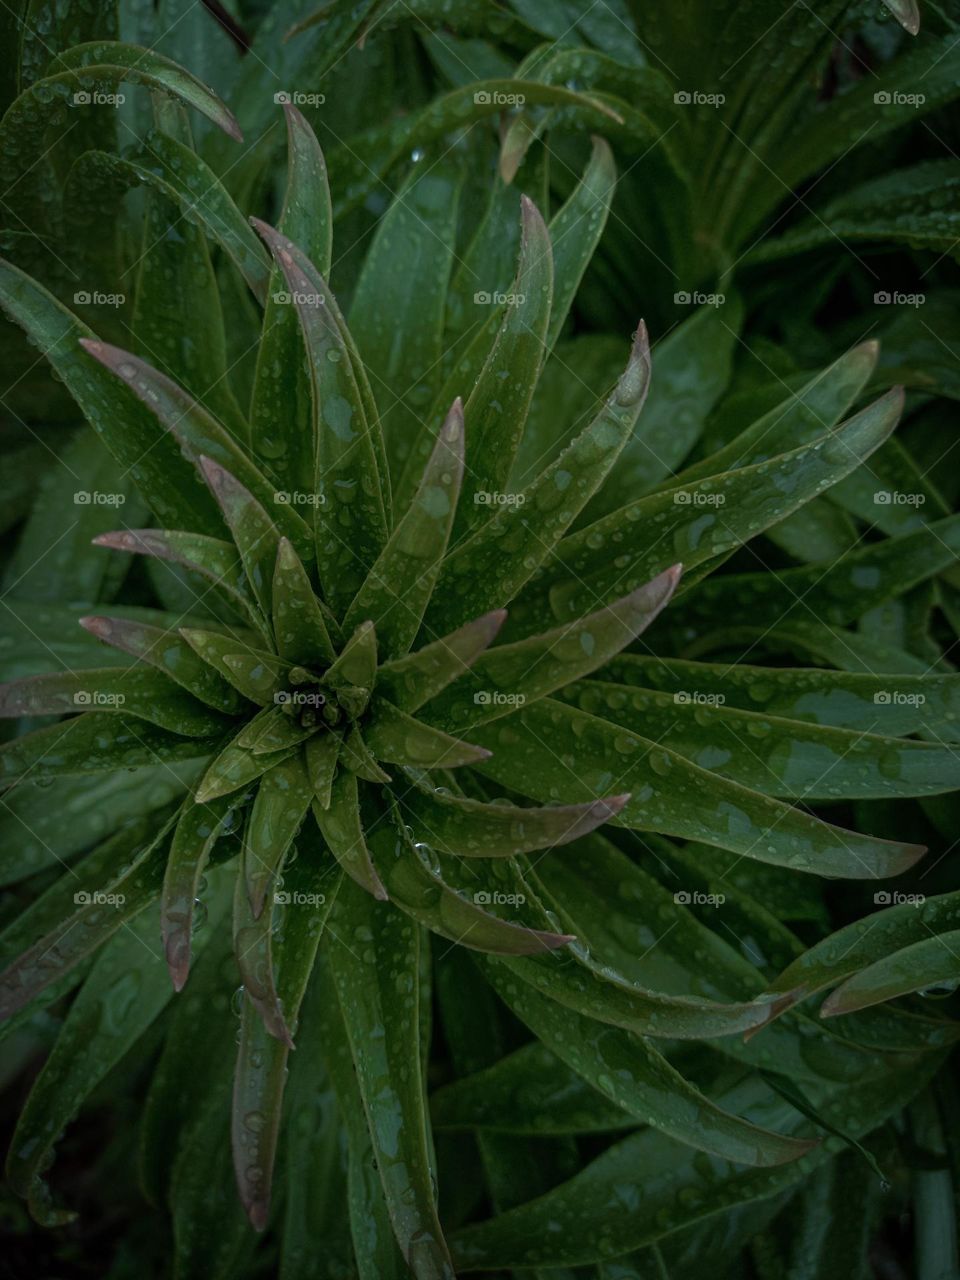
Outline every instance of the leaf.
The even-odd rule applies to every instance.
[[[77,1218],[75,1212],[55,1208],[43,1175],[53,1157],[53,1142],[74,1118],[85,1101],[163,1010],[172,993],[155,948],[155,919],[135,921],[104,947],[71,1007],[50,1054],[21,1111],[8,1157],[7,1174],[13,1190],[28,1199],[33,1218],[46,1226],[61,1226]]]
[[[336,654],[321,608],[304,567],[288,539],[281,538],[278,545],[276,563],[273,573],[271,618],[280,655],[288,662],[306,666],[327,665],[335,662]]]
[[[717,474],[641,499],[563,540],[556,552],[556,563],[548,571],[551,604],[559,617],[576,616],[599,599],[615,598],[678,556],[688,569],[708,562],[712,556],[728,552],[783,518],[860,466],[892,432],[902,412],[903,393],[895,389],[829,434],[769,460]]]
[[[526,808],[506,803],[490,803],[461,797],[423,785],[411,787],[397,798],[405,819],[425,843],[441,852],[463,857],[508,857],[541,849],[553,849],[579,838],[615,816],[630,797],[617,796],[577,805],[562,805]]]
[[[321,584],[327,601],[338,614],[346,607],[383,546],[387,532],[383,487],[378,464],[378,421],[369,421],[344,334],[342,321],[327,283],[295,245],[263,222],[253,222],[270,249],[286,282],[306,346],[311,384],[315,474],[316,552]]]
[[[906,894],[906,900],[846,926],[816,943],[784,970],[769,987],[770,991],[781,993],[792,992],[791,1003],[795,1003],[825,988],[844,981],[861,971],[916,944],[942,934],[952,935],[960,924],[960,893],[950,893],[924,898]],[[889,893],[875,895],[882,901],[891,897]]]
[[[388,896],[372,862],[365,838],[361,818],[356,777],[350,772],[340,769],[332,783],[327,806],[314,800],[313,814],[327,845],[344,872],[375,899],[386,900]]]
[[[59,775],[83,775],[166,762],[193,760],[213,749],[218,739],[181,738],[135,717],[107,712],[91,712],[36,730],[0,745],[0,785],[26,780],[41,785]]]
[[[820,1009],[821,1018],[851,1013],[878,1003],[917,992],[923,995],[952,994],[960,980],[960,931],[955,930],[922,940],[881,958],[847,979],[824,1002]]]
[[[222,540],[198,534],[157,529],[126,529],[121,531],[104,533],[93,539],[95,545],[170,561],[183,566],[198,574],[218,590],[243,618],[243,622],[264,634],[266,625],[246,578],[241,560],[234,545]]]
[[[291,745],[271,753],[259,753],[230,744],[211,763],[196,790],[195,797],[198,802],[205,804],[214,799],[231,793],[258,779],[274,766],[288,760],[298,749],[298,745]]]
[[[807,1153],[815,1143],[772,1132],[723,1111],[697,1090],[640,1037],[561,1008],[522,982],[507,976],[498,962],[486,961],[486,971],[494,987],[508,1005],[547,1047],[609,1100],[625,1109],[642,1123],[650,1125],[695,1148],[738,1163],[766,1167],[794,1160]]]
[[[263,706],[275,705],[275,696],[287,679],[287,665],[274,654],[254,648],[230,635],[188,627],[180,627],[180,634],[200,660],[235,688],[244,698]]]
[[[644,400],[650,372],[649,350],[645,326],[639,325],[628,364],[609,398],[591,423],[525,491],[511,509],[503,507],[447,557],[426,620],[426,626],[440,632],[462,624],[466,614],[511,600],[550,554],[577,515],[610,472],[637,419]]]
[[[384,907],[348,880],[341,887],[326,952],[331,965],[341,1009],[350,1010],[345,1023],[373,1143],[376,1161],[396,1237],[409,1267],[417,1278],[454,1276],[436,1209],[420,1046],[419,1005],[421,951],[417,929],[401,914]],[[345,940],[359,939],[359,955]]]
[[[432,702],[426,712],[427,718],[456,732],[498,718],[551,693],[603,665],[645,631],[670,600],[680,578],[682,566],[677,564],[615,602],[580,619],[524,640],[490,649],[478,658],[465,676]]]
[[[244,878],[251,908],[255,919],[260,917],[269,888],[279,873],[285,857],[309,808],[312,794],[300,756],[293,755],[269,767],[261,779],[245,831],[243,856]]]
[[[391,776],[382,769],[368,747],[358,726],[353,726],[340,742],[339,757],[344,766],[360,778],[375,783],[387,783],[391,781]]]
[[[165,432],[145,406],[139,403],[129,388],[118,383],[103,367],[91,363],[79,346],[80,340],[94,340],[94,334],[43,288],[8,262],[0,260],[0,304],[9,318],[41,349],[94,430],[123,470],[129,473],[162,522],[175,528],[186,525],[202,533],[218,535],[223,527],[211,498],[193,479],[193,470],[182,457],[174,439]]]
[[[254,755],[271,754],[295,746],[309,738],[313,730],[312,726],[303,726],[283,712],[283,701],[285,694],[277,694],[278,704],[262,708],[246,725],[234,739],[233,743],[236,747],[251,751]]]
[[[349,315],[349,325],[381,406],[384,434],[391,470],[395,476],[420,428],[420,418],[438,389],[434,384],[443,349],[441,342],[446,298],[456,236],[456,216],[463,175],[460,164],[440,156],[429,166],[414,166],[379,222],[363,263]]]
[[[415,638],[441,569],[457,507],[464,465],[464,418],[460,400],[455,400],[443,425],[412,502],[394,529],[347,611],[342,623],[346,631],[363,622],[373,622],[384,658],[398,658],[408,651]]]
[[[589,800],[616,787],[628,789],[632,797],[615,820],[616,825],[641,830],[652,830],[725,848],[757,860],[825,876],[881,878],[903,872],[925,852],[925,847],[876,839],[826,824],[799,810],[714,775],[650,741],[546,698],[516,712],[499,726],[479,727],[471,735],[491,747],[491,758],[482,764],[482,772],[540,802]],[[576,743],[576,754],[557,755],[543,752],[544,742]]]
[[[358,625],[336,660],[326,673],[324,679],[335,688],[355,687],[365,690],[372,690],[376,679],[378,658],[376,629],[371,621],[367,620]]]
[[[917,0],[882,0],[886,6],[906,30],[912,35],[917,35],[920,27],[920,14]]]
[[[201,457],[205,455],[226,470],[257,499],[265,509],[270,509],[280,531],[290,538],[300,554],[310,556],[312,548],[309,530],[299,515],[287,504],[276,501],[276,488],[248,458],[242,447],[208,411],[168,378],[135,356],[109,344],[82,337],[80,344],[90,356],[114,374],[151,410],[177,441],[183,453],[199,471]],[[203,529],[199,531],[221,533],[222,525],[214,530]],[[149,491],[144,494],[152,502]]]
[[[340,753],[341,741],[337,735],[320,733],[312,736],[306,743],[304,756],[308,777],[315,796],[314,806],[318,804],[323,810],[330,807],[333,783]]]
[[[377,865],[388,888],[391,901],[425,927],[459,945],[488,953],[513,956],[535,953],[564,946],[572,940],[570,936],[552,931],[535,929],[503,919],[483,908],[489,895],[477,894],[470,895],[449,885],[438,871],[431,866],[421,846],[413,843],[396,814],[389,826],[381,823],[370,831],[370,841]]]
[[[232,831],[235,825],[236,811],[232,802],[220,799],[206,805],[187,798],[178,817],[165,867],[160,905],[160,931],[167,965],[174,989],[178,993],[185,986],[190,970],[195,907],[200,897],[200,882],[214,845],[218,840]]]
[[[402,711],[412,713],[438,694],[467,670],[481,653],[492,643],[506,618],[506,610],[495,610],[468,623],[449,635],[399,659],[384,663],[378,668],[377,681],[380,694]]]
[[[452,768],[485,760],[490,755],[487,750],[462,741],[442,731],[416,720],[394,707],[384,699],[378,697],[364,729],[364,738],[376,760],[416,768]]]
[[[0,718],[73,714],[95,710],[105,714],[113,712],[135,717],[179,735],[195,737],[210,737],[222,732],[229,725],[225,719],[191,697],[154,669],[136,666],[128,669],[112,667],[85,671],[41,674],[0,686]]]
[[[231,1133],[235,1172],[243,1204],[254,1228],[262,1232],[269,1218],[273,1169],[281,1123],[288,1053],[293,1046],[289,1033],[279,1038],[269,1032],[277,1017],[283,1030],[295,1027],[323,930],[338,891],[339,876],[321,878],[312,859],[297,859],[284,875],[285,890],[262,916],[256,939],[248,939],[249,925],[237,933],[238,954],[244,954],[248,945],[256,954],[256,960],[249,956],[244,968],[245,994],[231,1114]],[[271,946],[271,927],[280,916],[282,931]],[[237,895],[237,909],[243,919],[246,904],[242,892]],[[267,989],[261,986],[264,948],[266,952]],[[272,1003],[272,1022],[264,1017],[267,1002]],[[318,893],[318,884],[323,884],[326,892]]]
[[[315,479],[310,381],[303,366],[303,343],[297,316],[284,297],[281,273],[274,267],[264,313],[251,406],[254,451],[272,458],[290,489],[312,492]],[[279,220],[279,231],[302,250],[324,278],[329,277],[332,245],[332,219],[325,161],[313,131],[301,111],[287,102],[283,106],[287,132],[288,167],[284,201]]]
[[[214,709],[235,714],[244,704],[237,691],[193,651],[180,635],[135,619],[95,615],[80,619],[80,625],[99,640],[163,672],[175,683]],[[238,640],[235,647],[243,649],[247,646]]]
[[[269,616],[272,602],[271,586],[280,536],[272,519],[252,494],[227,471],[211,459],[201,455],[199,461],[202,472],[230,530],[254,596],[264,613]]]
[[[862,729],[848,730],[816,726],[751,711],[740,711],[712,703],[707,695],[656,693],[600,681],[583,681],[561,693],[562,700],[587,712],[644,735],[702,768],[715,772],[765,795],[797,798],[806,801],[937,794],[960,787],[960,769],[953,749],[945,744],[902,740]],[[870,729],[877,729],[883,706],[879,706]]]

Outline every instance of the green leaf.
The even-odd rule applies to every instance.
[[[303,366],[304,351],[297,314],[285,299],[281,272],[274,267],[264,313],[251,406],[251,419],[254,451],[271,459],[290,489],[311,492],[315,481],[310,380]],[[286,102],[283,108],[286,122],[288,163],[285,194],[278,229],[290,241],[301,247],[307,259],[315,264],[322,277],[327,278],[331,269],[332,219],[324,158],[310,125],[298,109]]]
[[[526,1023],[542,1042],[605,1097],[645,1123],[696,1149],[739,1163],[765,1167],[794,1160],[807,1153],[814,1144],[764,1129],[723,1111],[686,1080],[642,1038],[563,1008],[506,973],[499,962],[485,962],[490,981],[514,1013]]]
[[[316,553],[321,583],[328,602],[337,614],[345,608],[381,550],[387,534],[383,484],[378,463],[378,422],[369,420],[336,303],[324,279],[295,244],[263,222],[253,222],[270,249],[284,277],[306,346],[311,384],[315,474]]]
[[[517,956],[563,947],[572,940],[571,936],[503,920],[482,906],[489,895],[467,893],[450,885],[430,863],[421,846],[414,844],[405,831],[397,814],[389,826],[381,823],[370,832],[370,843],[392,901],[416,921],[458,945],[493,954]]]
[[[537,850],[559,847],[581,837],[615,816],[630,797],[618,796],[577,805],[562,805],[526,808],[506,803],[487,803],[454,795],[439,788],[415,784],[397,798],[405,819],[425,843],[441,852],[463,857],[508,857]]]
[[[373,688],[377,673],[377,640],[376,629],[371,621],[365,620],[358,625],[336,660],[326,673],[325,680],[336,688],[354,687],[369,691]]]
[[[445,306],[456,237],[457,208],[463,179],[462,166],[440,155],[431,165],[414,166],[379,222],[365,257],[349,314],[349,324],[379,400],[391,472],[396,475],[421,426],[422,415],[433,399],[443,349],[442,340]]]
[[[330,806],[333,783],[337,768],[341,745],[341,739],[336,735],[329,733],[319,733],[313,735],[305,745],[304,758],[309,780],[315,795],[315,802],[324,810]]]
[[[244,879],[254,918],[260,918],[270,886],[279,874],[284,859],[310,806],[312,793],[301,758],[298,753],[275,764],[266,771],[261,779],[247,824],[244,839]]]
[[[272,582],[272,622],[279,652],[285,661],[306,666],[329,665],[336,661],[336,653],[321,608],[302,562],[288,539],[280,538]]]
[[[689,569],[733,549],[798,508],[862,464],[893,431],[903,409],[903,392],[895,389],[832,432],[798,448],[765,461],[719,473],[639,500],[563,540],[557,550],[556,563],[548,571],[551,604],[559,617],[576,616],[599,599],[615,598],[678,556]]]
[[[263,708],[250,720],[232,742],[236,747],[251,751],[254,755],[271,754],[297,745],[307,739],[313,731],[312,727],[303,726],[283,712],[283,703]],[[277,694],[277,699],[283,699],[285,694]]]
[[[644,632],[670,600],[680,578],[681,567],[678,563],[621,599],[577,621],[556,627],[538,636],[490,649],[478,658],[467,673],[427,707],[426,718],[457,732],[508,715],[514,710],[551,693],[603,665]]]
[[[13,1190],[28,1199],[33,1217],[46,1226],[61,1226],[75,1219],[76,1213],[55,1207],[43,1174],[53,1157],[53,1144],[97,1086],[147,1030],[173,994],[155,947],[156,920],[152,917],[135,921],[104,947],[68,1013],[55,1044],[20,1113],[7,1161],[7,1174]]]
[[[195,737],[210,737],[222,732],[229,725],[225,719],[184,692],[156,670],[148,667],[117,668],[112,667],[76,672],[50,673],[27,678],[0,686],[0,718],[73,714],[93,710],[105,713],[113,712],[135,717],[179,735]]]
[[[925,847],[878,839],[826,824],[806,813],[712,774],[649,740],[546,698],[515,713],[499,725],[474,729],[472,736],[491,747],[491,758],[482,764],[482,772],[540,802],[587,800],[621,787],[630,791],[631,798],[615,821],[616,825],[641,830],[652,830],[725,848],[757,860],[825,876],[875,879],[897,874],[913,865],[925,851]],[[543,742],[576,743],[576,751],[559,756],[543,752]]]
[[[844,981],[824,1002],[820,1011],[822,1018],[848,1014],[885,1001],[917,992],[921,994],[951,994],[960,980],[960,930],[953,930],[911,944],[900,950],[884,956]]]
[[[412,714],[467,671],[476,659],[494,640],[507,615],[505,610],[495,610],[466,624],[453,633],[401,658],[382,664],[377,671],[378,692],[401,710]]]
[[[388,659],[404,656],[415,639],[441,569],[457,507],[464,466],[464,421],[461,403],[455,399],[437,439],[412,502],[390,536],[347,611],[342,623],[346,631],[365,621],[373,622],[383,656]]]
[[[511,507],[503,507],[447,557],[425,623],[438,633],[462,624],[469,614],[511,600],[542,564],[614,466],[642,408],[650,373],[649,349],[645,327],[639,325],[627,367],[596,417]]]
[[[312,552],[312,541],[309,529],[289,504],[277,501],[277,489],[249,459],[241,444],[195,400],[168,378],[137,357],[106,343],[82,338],[79,343],[95,360],[116,375],[156,416],[176,440],[181,450],[199,472],[201,456],[206,456],[227,471],[256,498],[263,507],[270,510],[280,531],[290,538],[299,553],[309,558]],[[217,529],[200,531],[222,533],[221,523]],[[147,489],[145,496],[151,503],[154,497]],[[196,523],[189,521],[173,521],[175,527],[177,523]]]
[[[298,745],[291,745],[271,753],[257,753],[251,750],[241,748],[231,743],[211,763],[195,792],[196,801],[204,804],[223,795],[227,795],[256,780],[273,767],[285,761],[298,750]]]
[[[253,495],[227,471],[211,459],[201,455],[199,461],[204,476],[230,530],[254,596],[264,613],[269,616],[272,602],[272,581],[280,536],[272,519]]]
[[[339,757],[344,766],[360,778],[375,783],[387,783],[391,781],[390,775],[382,769],[368,747],[358,726],[353,726],[340,742]]]
[[[104,643],[154,667],[168,676],[172,681],[214,709],[234,714],[243,707],[243,700],[235,689],[194,652],[193,648],[178,634],[135,619],[94,615],[80,620],[81,626]],[[238,638],[233,647],[243,650],[248,646]]]
[[[190,972],[195,907],[200,895],[200,882],[214,846],[219,839],[233,831],[236,824],[236,811],[231,801],[220,799],[206,805],[187,798],[177,820],[165,868],[160,905],[160,931],[167,965],[174,989],[179,992],[183,989]]]
[[[274,902],[261,917],[261,925],[252,929],[246,921],[237,934],[238,955],[247,957],[244,965],[245,995],[233,1097],[231,1126],[234,1163],[241,1200],[254,1228],[264,1230],[269,1216],[274,1161],[281,1122],[289,1049],[294,1047],[288,1030],[295,1025],[313,966],[320,937],[338,891],[339,876],[321,878],[312,859],[297,859],[284,875],[285,890],[274,895]],[[241,891],[235,900],[241,920],[247,904]],[[280,935],[271,942],[271,930],[280,922]],[[288,1034],[276,1037],[280,1027]]]
[[[702,768],[713,771],[765,795],[799,798],[806,802],[937,794],[960,787],[960,765],[952,748],[944,744],[901,740],[860,729],[850,730],[808,725],[758,712],[729,709],[696,692],[669,695],[601,681],[582,681],[561,693],[561,698],[579,709],[646,736]],[[870,728],[879,728],[881,705]]]
[[[348,880],[338,895],[334,922],[326,947],[342,1011],[350,1010],[345,1024],[371,1133],[378,1168],[396,1237],[409,1267],[418,1280],[443,1277],[452,1280],[453,1273],[436,1210],[420,1043],[419,1007],[421,950],[418,929],[400,913],[386,908]],[[346,939],[357,942],[358,954]]]
[[[288,668],[286,664],[274,654],[253,647],[230,635],[188,627],[181,627],[180,634],[204,665],[216,672],[245,698],[261,706],[275,705],[275,696],[286,680]]]
[[[825,988],[847,980],[861,971],[920,943],[942,934],[952,935],[960,925],[960,892],[924,898],[920,895],[904,895],[904,900],[841,929],[818,942],[786,968],[769,987],[770,992],[792,993],[792,1004]],[[874,896],[876,901],[889,902],[895,896],[886,890]]]
[[[377,698],[364,730],[364,739],[377,760],[419,769],[440,768],[453,768],[486,760],[490,754],[485,748],[474,746],[413,718],[390,704],[385,699]]]
[[[126,529],[121,531],[105,533],[93,539],[95,545],[170,561],[182,565],[211,583],[237,611],[245,623],[264,634],[266,624],[245,575],[242,562],[234,545],[225,541],[200,534],[156,529]]]
[[[381,901],[386,900],[388,896],[373,864],[365,838],[361,818],[356,777],[351,771],[340,770],[334,779],[329,794],[329,803],[325,806],[317,800],[313,804],[313,814],[327,845],[344,872],[366,891]]]

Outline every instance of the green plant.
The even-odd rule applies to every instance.
[[[558,205],[542,119],[489,128],[458,132],[474,93],[521,91],[527,80],[495,77],[343,147],[330,175],[306,116],[286,105],[288,155],[278,231],[239,212],[268,205],[273,162],[256,156],[232,188],[212,133],[196,143],[177,99],[237,133],[218,97],[157,60],[153,125],[142,150],[119,156],[104,138],[71,156],[55,202],[82,225],[94,179],[147,184],[146,201],[126,197],[103,244],[88,229],[71,261],[101,288],[137,273],[132,295],[97,334],[68,308],[50,259],[0,264],[0,304],[44,354],[88,423],[63,445],[11,555],[0,715],[21,722],[0,748],[6,852],[1,1031],[15,1067],[48,1053],[12,1135],[7,1174],[41,1223],[67,1223],[45,1180],[59,1136],[82,1109],[117,1121],[82,1159],[119,1200],[132,1168],[163,1227],[130,1226],[131,1272],[181,1275],[438,1276],[457,1270],[621,1277],[749,1266],[762,1276],[813,1263],[862,1274],[868,1230],[840,1232],[831,1198],[876,1219],[880,1169],[904,1196],[900,1143],[908,1129],[931,1177],[915,1198],[930,1267],[950,1254],[938,1240],[956,1097],[943,1071],[957,1025],[934,1007],[885,1002],[953,982],[958,895],[889,888],[952,821],[960,679],[902,619],[922,597],[952,587],[960,522],[891,437],[905,406],[867,341],[777,394],[747,386],[712,413],[730,372],[709,307],[651,357],[646,333],[573,333],[570,316],[610,240],[606,219],[618,185],[611,146],[581,128],[621,129],[604,95],[544,85],[542,107],[579,167]],[[872,497],[895,466],[929,498],[930,512],[878,511]],[[354,152],[372,172],[400,172],[398,191],[374,221],[361,210]],[[116,87],[143,55],[115,45],[66,55]],[[877,528],[819,560],[790,550],[869,514]],[[890,908],[833,932],[821,877],[857,918],[870,903]],[[348,7],[351,36],[385,6]],[[819,1019],[801,1001],[830,988]],[[485,32],[486,5],[462,9]],[[504,42],[530,39],[519,17]]]

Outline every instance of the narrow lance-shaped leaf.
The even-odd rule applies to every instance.
[[[384,699],[378,699],[364,728],[364,738],[376,759],[413,768],[452,768],[486,760],[490,753],[486,748],[474,746],[411,717],[392,706]]]
[[[270,509],[280,530],[290,538],[300,554],[312,558],[312,541],[309,528],[290,504],[275,502],[276,487],[249,459],[241,444],[234,440],[223,426],[174,382],[134,355],[110,344],[83,338],[80,344],[95,360],[115,374],[173,435],[183,451],[199,472],[201,456],[207,456],[229,472],[241,484],[250,491],[265,509]]]
[[[242,1017],[231,1113],[231,1132],[235,1174],[243,1205],[254,1228],[263,1231],[269,1216],[274,1161],[281,1124],[287,1060],[292,1041],[269,1032],[247,985]],[[271,988],[276,1008],[285,1028],[294,1029],[312,970],[320,938],[338,890],[339,875],[319,875],[314,856],[305,856],[294,862],[285,875],[285,888],[272,909],[272,919],[281,918],[283,931],[271,942],[267,934],[259,944],[273,949],[269,959]],[[317,852],[312,846],[307,852],[311,855]]]
[[[425,622],[437,632],[462,624],[468,613],[511,600],[546,559],[611,471],[636,422],[645,399],[650,373],[649,345],[645,325],[640,322],[626,369],[593,421],[525,491],[513,508],[501,506],[493,517],[453,551],[446,561]]]
[[[304,758],[310,784],[316,797],[314,803],[324,809],[329,807],[331,800],[333,783],[337,768],[341,744],[340,736],[330,733],[319,733],[313,735],[305,745]]]
[[[384,1191],[396,1238],[413,1274],[421,1280],[431,1277],[452,1280],[453,1274],[436,1209],[420,1045],[420,968],[422,953],[417,929],[401,912],[387,911],[348,879],[341,887],[326,952],[332,969],[341,1008],[350,1013],[345,1022]],[[365,938],[356,954],[348,941],[359,936]]]
[[[206,803],[220,796],[229,795],[259,778],[276,765],[283,762],[300,749],[296,744],[268,753],[257,753],[253,750],[241,748],[231,741],[211,763],[197,788],[195,795],[198,802]]]
[[[244,486],[222,467],[211,459],[201,454],[199,461],[201,469],[231,532],[252,591],[261,608],[266,614],[270,614],[272,577],[280,536],[272,517]]]
[[[408,651],[415,638],[441,568],[460,495],[464,464],[464,416],[459,398],[453,404],[438,437],[413,500],[389,538],[343,619],[346,631],[366,620],[373,621],[384,658],[398,658]]]
[[[272,585],[272,623],[279,653],[287,661],[309,667],[333,664],[336,655],[326,622],[304,566],[288,539],[281,538],[278,545]]]
[[[255,919],[261,915],[267,893],[279,870],[310,805],[311,789],[299,754],[293,755],[270,768],[261,780],[248,821],[244,839],[244,877],[251,906]]]
[[[283,684],[287,673],[287,665],[275,655],[244,643],[231,635],[184,626],[179,633],[204,665],[216,672],[245,698],[262,706],[274,704],[274,695]]]
[[[371,621],[367,620],[360,623],[347,642],[339,656],[326,672],[325,681],[336,687],[353,686],[362,689],[369,690],[373,688],[377,672],[377,642],[376,629]]]
[[[94,545],[175,562],[196,573],[212,584],[242,616],[245,623],[264,634],[266,625],[243,569],[242,562],[235,546],[223,540],[195,533],[157,529],[130,529],[102,534],[94,539]]]
[[[177,821],[165,869],[160,907],[160,925],[165,957],[174,989],[179,992],[185,986],[190,970],[194,913],[201,879],[212,849],[217,840],[231,828],[234,812],[231,802],[220,798],[206,805],[187,799]]]
[[[960,983],[960,929],[924,939],[881,958],[849,978],[826,998],[820,1010],[821,1017],[831,1017],[851,1013],[879,1003],[917,992],[924,994],[952,994]]]
[[[327,600],[338,614],[345,608],[378,555],[387,537],[385,506],[373,433],[380,425],[368,421],[333,296],[322,276],[292,242],[265,224],[254,220],[283,274],[297,314],[307,352],[311,383],[316,475],[316,551],[321,583]]]
[[[576,188],[551,221],[549,231],[556,271],[556,284],[546,342],[551,351],[556,343],[582,278],[601,236],[606,223],[617,180],[616,166],[611,148],[604,138],[594,136],[592,140],[593,148],[590,160]]]
[[[493,641],[506,618],[506,610],[495,610],[476,619],[452,633],[394,661],[384,663],[377,670],[377,684],[379,693],[401,710],[408,713],[414,712],[467,671],[474,661]]]
[[[821,875],[876,879],[898,874],[913,865],[925,853],[925,847],[863,835],[824,823],[808,814],[703,770],[654,742],[547,698],[517,711],[500,726],[476,727],[471,735],[491,747],[491,757],[482,764],[483,772],[539,801],[590,799],[616,788],[628,789],[632,798],[615,820],[617,825],[696,840],[767,862]],[[577,742],[576,756],[565,758],[543,751],[544,742]]]
[[[304,367],[304,350],[297,315],[287,295],[281,273],[274,266],[264,312],[251,405],[252,442],[255,453],[272,459],[285,484],[295,491],[312,492],[314,479],[310,380]],[[288,239],[299,246],[325,279],[329,275],[332,238],[332,218],[324,157],[310,125],[298,109],[286,102],[283,107],[287,133],[287,179],[278,228]]]
[[[550,930],[530,928],[525,925],[502,919],[484,908],[477,896],[454,888],[432,867],[422,847],[411,842],[396,814],[389,824],[379,823],[369,836],[376,863],[394,904],[425,927],[458,945],[488,953],[503,955],[525,955],[566,946],[573,937]]]
[[[341,740],[339,750],[339,761],[359,778],[376,783],[387,783],[391,781],[391,777],[379,764],[367,745],[359,727],[355,724]]]
[[[388,896],[371,859],[364,834],[360,810],[356,776],[351,772],[341,769],[333,781],[327,807],[316,800],[313,805],[313,813],[324,839],[343,871],[366,891],[381,900],[386,900]]]
[[[559,626],[538,636],[494,648],[481,655],[460,681],[450,686],[426,709],[425,718],[454,731],[496,719],[563,687],[601,666],[643,633],[672,598],[683,568],[678,563],[630,594],[574,623]]]

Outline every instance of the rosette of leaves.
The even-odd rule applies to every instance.
[[[232,1182],[254,1227],[277,1226],[286,1274],[309,1275],[318,1223],[329,1225],[330,1273],[451,1275],[446,1233],[491,1205],[494,1216],[452,1237],[457,1267],[574,1266],[625,1255],[727,1204],[775,1196],[920,1090],[953,1038],[945,1021],[892,1012],[834,1033],[794,1008],[809,979],[772,981],[800,946],[748,893],[729,894],[764,957],[732,947],[704,914],[727,856],[769,871],[881,880],[911,867],[924,849],[835,826],[800,805],[893,795],[930,796],[955,787],[956,677],[902,675],[900,688],[925,698],[877,700],[890,681],[869,674],[700,662],[693,651],[749,615],[751,626],[803,631],[802,601],[837,629],[954,559],[955,523],[872,542],[824,575],[714,573],[738,547],[862,468],[896,426],[903,400],[896,388],[856,411],[878,353],[858,346],[718,452],[690,462],[656,491],[597,515],[608,477],[652,448],[641,415],[652,365],[644,326],[621,345],[621,373],[576,411],[554,348],[602,228],[615,181],[610,150],[599,140],[576,188],[546,222],[533,201],[495,187],[464,246],[455,220],[463,168],[416,165],[377,226],[344,319],[330,286],[332,223],[323,157],[302,115],[286,107],[291,152],[280,230],[256,223],[270,257],[248,410],[221,398],[231,381],[222,352],[197,364],[221,305],[213,269],[193,272],[202,307],[169,295],[168,244],[148,245],[137,296],[136,354],[104,341],[19,269],[0,268],[2,305],[41,347],[111,457],[72,458],[105,484],[133,480],[154,521],[104,529],[102,503],[79,515],[98,547],[76,547],[75,511],[51,485],[18,548],[5,715],[29,720],[0,750],[13,848],[5,874],[30,903],[3,932],[5,1034],[51,1044],[12,1141],[8,1175],[41,1222],[64,1222],[44,1180],[56,1138],[103,1082],[134,1059],[152,1075],[142,1126],[141,1178],[150,1199],[171,1209],[179,1274],[222,1274],[259,1263]],[[512,1134],[547,1134],[562,1183],[519,1165]],[[436,974],[446,1050],[431,1046],[430,936],[442,938]],[[643,1214],[622,1214],[622,1194],[640,1195],[650,1168],[667,1171]],[[504,247],[520,223],[515,280],[507,296],[495,293]],[[221,274],[243,274],[250,257],[220,232]],[[628,1134],[593,1161],[571,1139]],[[462,1163],[472,1180],[459,1204],[442,1198]],[[41,555],[40,521],[48,550],[69,531],[71,556]],[[634,832],[659,860],[656,876],[635,855]],[[428,1062],[450,1083],[428,1105]],[[815,1101],[791,1101],[779,1080],[799,1080]],[[481,1163],[471,1145],[445,1146],[463,1128],[477,1132]],[[228,997],[240,976],[239,1047]]]

